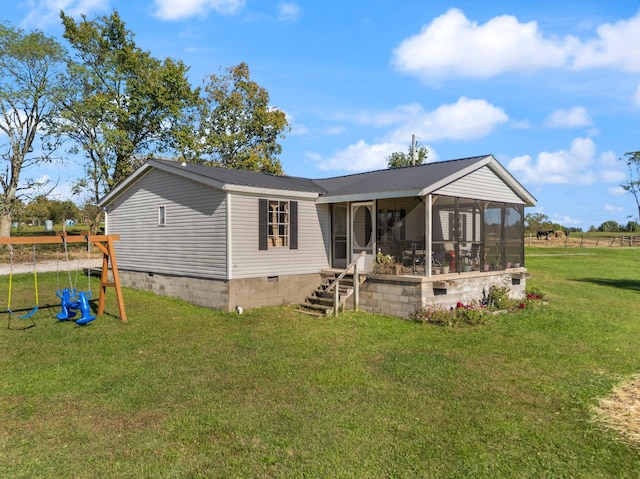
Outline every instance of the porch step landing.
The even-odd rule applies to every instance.
[[[335,281],[336,277],[341,273],[333,271],[323,271],[321,274],[321,283],[310,295],[305,298],[305,302],[300,304],[298,311],[311,316],[320,317],[331,316],[334,312],[334,300],[335,288],[328,290]],[[346,274],[340,281],[338,295],[338,300],[339,308],[343,308],[346,301],[353,293],[353,274]]]

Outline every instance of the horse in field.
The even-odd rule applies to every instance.
[[[543,231],[538,231],[536,235],[537,239],[547,239],[547,241],[550,237],[550,236],[555,234],[555,231],[553,230],[541,230]]]

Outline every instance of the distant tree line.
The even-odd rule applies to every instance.
[[[535,235],[540,231],[561,231],[566,234],[583,232],[582,228],[571,227],[567,227],[555,222],[550,221],[549,217],[541,213],[527,213],[525,216],[525,235]],[[597,227],[592,225],[588,231],[593,232],[640,232],[640,224],[630,219],[625,226],[613,220],[608,220]]]

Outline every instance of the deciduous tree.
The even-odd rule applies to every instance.
[[[22,177],[31,167],[50,160],[56,145],[45,133],[47,123],[59,114],[56,100],[64,95],[65,87],[62,73],[65,67],[65,51],[59,43],[38,31],[27,32],[0,23],[0,133],[0,164],[5,167],[0,170],[0,186],[2,190],[0,205],[0,236],[9,236],[14,207],[22,194],[28,191],[41,190],[36,179]]]
[[[188,131],[184,131],[178,145],[183,157],[188,161],[206,161],[212,164],[238,169],[258,171],[275,174],[282,174],[282,168],[277,156],[281,152],[282,148],[278,141],[289,128],[285,113],[278,109],[269,105],[269,95],[266,89],[251,80],[249,68],[245,62],[227,69],[217,75],[210,75],[204,87],[204,95],[198,109],[192,112],[193,128]]]
[[[415,143],[416,153],[414,160],[413,148],[410,146],[407,153],[397,152],[392,153],[387,159],[387,168],[400,168],[410,166],[415,166],[423,164],[428,157],[428,149],[423,146],[418,146],[417,142]]]
[[[76,186],[75,192],[87,191],[94,202],[125,178],[149,155],[167,150],[172,144],[174,133],[183,120],[183,111],[197,103],[198,92],[193,90],[187,78],[188,69],[182,62],[167,58],[162,61],[153,58],[150,53],[137,47],[133,39],[133,33],[127,29],[117,12],[88,21],[84,16],[79,22],[61,12],[64,29],[64,38],[69,41],[73,56],[69,66],[69,78],[74,90],[65,99],[58,131],[75,143],[75,153],[81,153],[85,159],[85,176]],[[99,226],[100,217],[92,221],[94,231]]]
[[[620,160],[624,161],[627,165],[629,173],[629,177],[628,180],[620,185],[624,189],[628,192],[632,193],[636,203],[638,216],[637,219],[640,223],[640,151],[626,153]]]

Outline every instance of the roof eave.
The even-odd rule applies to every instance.
[[[317,204],[353,202],[366,201],[376,199],[384,199],[419,196],[421,190],[417,190],[412,190],[388,191],[351,194],[339,195],[318,196]]]
[[[315,199],[319,197],[319,193],[306,191],[281,189],[274,188],[258,187],[242,185],[227,184],[220,188],[227,192],[236,193],[251,194],[261,196],[283,196],[300,198]]]

